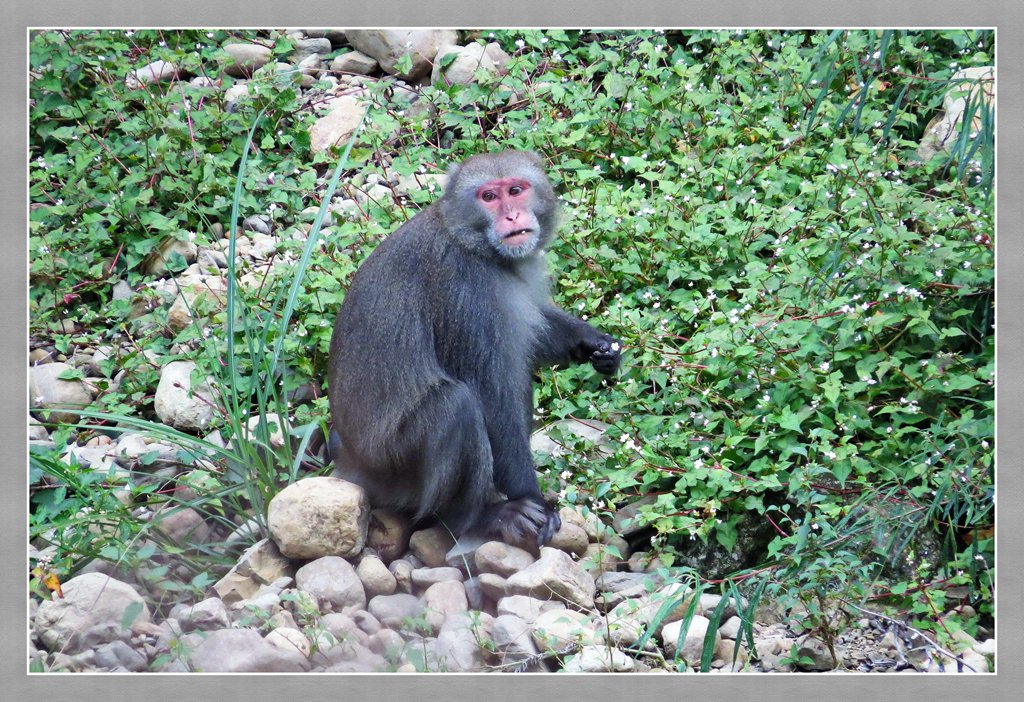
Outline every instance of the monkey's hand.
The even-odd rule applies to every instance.
[[[585,340],[583,344],[590,362],[596,371],[605,375],[613,375],[619,367],[621,355],[621,343],[613,337],[603,334],[596,338]]]
[[[528,497],[496,504],[492,517],[490,532],[506,543],[513,544],[526,543],[533,535],[538,546],[547,544],[562,525],[557,512],[549,506],[533,498]]]

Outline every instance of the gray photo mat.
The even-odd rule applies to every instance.
[[[0,265],[6,302],[0,315],[8,401],[3,404],[3,438],[15,452],[10,464],[13,486],[3,494],[3,544],[9,567],[4,569],[2,691],[7,699],[267,699],[488,699],[607,699],[699,694],[714,699],[792,700],[797,699],[900,699],[923,694],[926,699],[1008,699],[1019,693],[1024,677],[1017,662],[1022,650],[1016,628],[1021,624],[1021,513],[1013,507],[1021,497],[1020,456],[1022,334],[1024,326],[1013,302],[1024,294],[1024,248],[1011,232],[1024,221],[1021,166],[1010,157],[1024,144],[1020,127],[1024,35],[1021,4],[993,0],[886,3],[714,0],[629,2],[528,0],[485,7],[467,0],[420,3],[377,2],[354,5],[316,0],[285,8],[267,0],[240,3],[221,0],[156,4],[57,0],[32,4],[18,0],[1,30],[7,69],[0,78],[7,108],[2,112],[4,165],[0,197],[13,216]],[[27,384],[27,29],[31,27],[320,27],[324,26],[501,27],[773,27],[806,28],[863,27],[997,27],[998,123],[1009,126],[998,131],[997,278],[999,309],[1015,311],[997,315],[997,468],[999,501],[1012,508],[998,511],[998,675],[841,674],[621,675],[366,674],[332,675],[101,674],[27,675]]]

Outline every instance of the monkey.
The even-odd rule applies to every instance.
[[[533,413],[533,373],[542,366],[589,362],[599,374],[614,375],[620,365],[621,342],[558,308],[552,301],[544,253],[554,234],[558,203],[537,153],[509,151],[474,155],[451,168],[443,194],[384,239],[357,269],[339,311],[330,343],[328,391],[333,427],[330,441],[336,476],[363,486],[372,507],[388,507],[408,514],[417,522],[437,518],[458,537],[470,533],[514,543],[547,544],[561,524],[557,511],[544,501],[529,448]]]

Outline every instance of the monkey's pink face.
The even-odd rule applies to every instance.
[[[491,216],[493,231],[497,238],[504,246],[515,249],[528,244],[539,234],[539,223],[533,211],[533,197],[532,186],[528,181],[518,178],[504,178],[488,181],[477,189],[475,196],[478,202]]]

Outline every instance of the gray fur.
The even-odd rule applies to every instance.
[[[553,233],[557,201],[534,153],[509,152],[474,156],[453,169],[444,195],[385,239],[357,271],[339,314],[332,337],[329,381],[331,410],[337,439],[332,438],[337,475],[365,486],[373,505],[394,507],[419,519],[436,516],[458,534],[471,530],[516,541],[528,536],[544,544],[559,526],[557,514],[542,501],[529,447],[532,418],[532,372],[538,365],[589,361],[605,374],[614,372],[619,356],[612,338],[553,306],[543,252]],[[476,202],[475,189],[492,180],[512,176],[528,180],[533,188],[533,210],[541,228],[527,253],[511,252],[493,239],[490,214]]]

